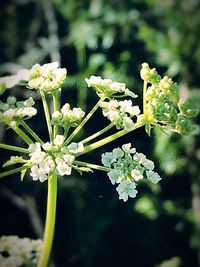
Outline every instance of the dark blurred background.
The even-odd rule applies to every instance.
[[[43,64],[52,61],[59,61],[68,71],[68,77],[62,91],[61,103],[69,102],[74,106],[79,106],[88,112],[98,99],[93,89],[87,89],[83,78],[93,75],[101,75],[120,82],[125,82],[129,88],[139,95],[137,102],[141,107],[142,99],[142,83],[138,73],[143,62],[148,62],[151,67],[156,67],[160,75],[168,75],[180,84],[180,96],[190,95],[200,101],[200,47],[199,43],[200,29],[200,0],[162,0],[95,0],[91,1],[75,0],[0,0],[0,75],[12,74],[22,67],[29,68],[36,63]],[[100,163],[100,155],[124,143],[130,142],[139,150],[155,161],[157,170],[163,178],[159,185],[153,186],[144,182],[139,185],[137,198],[131,199],[125,203],[119,200],[117,193],[105,173],[97,172],[80,175],[74,172],[72,176],[59,180],[56,230],[51,265],[57,267],[98,267],[102,266],[129,267],[200,267],[200,173],[199,169],[200,153],[198,135],[183,137],[175,135],[166,135],[154,129],[151,139],[141,129],[124,137],[81,158],[83,160],[94,163]],[[0,235],[18,235],[22,237],[38,238],[42,236],[45,217],[47,183],[32,182],[28,174],[22,183],[18,174],[0,180]],[[38,115],[27,123],[46,141],[47,133],[43,111],[37,92],[18,87],[7,91],[0,99],[5,100],[8,94],[23,99],[30,96],[37,100]],[[106,122],[98,111],[79,136],[79,140],[105,126]],[[11,131],[1,124],[0,133],[1,142],[25,147],[25,144]],[[5,162],[13,153],[0,150],[1,163]]]

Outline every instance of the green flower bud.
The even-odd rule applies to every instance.
[[[199,112],[199,108],[193,99],[189,98],[184,101],[183,99],[181,99],[179,101],[178,106],[181,112],[184,116],[188,118],[192,118],[197,116]]]
[[[179,115],[177,120],[176,123],[176,128],[175,128],[180,134],[184,135],[188,135],[195,131],[197,127],[197,126],[192,123],[192,121],[182,115]]]

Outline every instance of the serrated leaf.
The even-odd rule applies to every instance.
[[[151,124],[147,123],[145,125],[145,130],[148,135],[151,136]]]

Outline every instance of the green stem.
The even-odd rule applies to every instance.
[[[99,102],[104,100],[100,99],[97,103],[88,114],[79,125],[72,133],[67,139],[64,144],[66,145],[70,143],[70,142],[79,132],[85,124],[92,116],[96,110],[97,110],[99,106]]]
[[[44,143],[36,133],[24,122],[26,121],[21,120],[20,122],[21,124],[24,128],[35,140],[41,144],[43,144]]]
[[[143,114],[146,114],[146,95],[147,87],[147,83],[148,82],[144,81],[143,86]]]
[[[52,247],[54,233],[55,227],[56,210],[57,194],[57,176],[58,175],[54,174],[48,178],[48,189],[47,206],[46,221],[45,226],[45,230],[44,234],[42,251],[41,253],[39,262],[38,267],[47,267],[48,265],[50,255]]]
[[[98,137],[103,134],[107,131],[111,129],[114,125],[112,123],[110,124],[101,130],[90,136],[81,141],[79,142],[83,144],[84,144]]]
[[[53,98],[53,102],[54,112],[59,110],[58,94],[58,92],[57,91],[52,93]],[[54,125],[53,132],[53,136],[55,139],[56,134],[57,136],[58,130],[58,125]]]
[[[65,128],[64,131],[64,137],[66,138],[68,134],[70,127],[71,126],[69,126]]]
[[[1,144],[0,142],[0,148],[10,150],[19,152],[24,153],[30,153],[28,150],[28,149],[23,148],[15,146],[5,144]]]
[[[25,142],[26,143],[29,145],[34,142],[27,136],[29,135],[25,135],[27,134],[25,133],[18,127],[14,128],[15,127],[12,127],[8,124],[11,129],[15,131]]]
[[[108,172],[112,170],[111,169],[103,166],[92,164],[80,161],[75,160],[74,163],[80,166],[91,168],[98,170],[104,171]]]
[[[52,142],[52,131],[51,122],[49,110],[45,94],[44,93],[41,89],[40,92],[40,93],[43,105],[45,116],[48,130],[50,139]]]
[[[22,171],[23,170],[29,168],[26,166],[22,166],[5,172],[0,173],[0,178],[4,178],[3,177],[11,175]]]
[[[131,133],[124,130],[122,130],[105,138],[92,144],[85,147],[83,152],[78,153],[76,154],[77,156],[82,155],[89,152],[102,146],[123,136],[129,133]],[[134,130],[139,128],[143,126],[145,124],[141,123],[135,124],[136,128]]]

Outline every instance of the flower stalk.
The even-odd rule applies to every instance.
[[[57,196],[57,176],[58,175],[54,174],[48,178],[48,187],[47,206],[45,229],[44,234],[42,251],[40,257],[38,267],[44,267],[48,266],[48,264],[52,247],[53,240],[55,227],[56,210]]]

